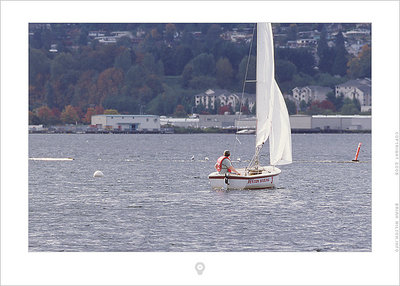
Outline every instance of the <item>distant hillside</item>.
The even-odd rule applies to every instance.
[[[29,106],[31,122],[48,124],[66,121],[66,118],[74,118],[76,122],[87,122],[88,113],[98,112],[110,109],[116,110],[120,113],[149,113],[163,115],[172,115],[183,107],[186,114],[195,111],[193,95],[210,88],[219,88],[235,91],[241,91],[254,24],[249,23],[239,24],[131,24],[127,23],[113,24],[39,24],[29,25]],[[295,86],[313,85],[332,86],[351,78],[356,78],[370,75],[370,34],[364,24],[274,24],[276,68],[276,78],[284,93],[290,93]],[[355,38],[359,39],[357,43],[365,43],[365,47],[356,56],[348,52]],[[254,43],[249,70],[249,78],[255,77],[255,57],[256,46]],[[249,85],[248,93],[254,93],[254,86]],[[68,110],[76,114],[65,116],[69,105]]]

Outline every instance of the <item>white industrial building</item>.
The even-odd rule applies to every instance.
[[[372,116],[368,115],[312,115],[314,116],[306,115],[292,115],[289,117],[291,129],[298,131],[305,130],[303,131],[319,130],[323,130],[327,131],[332,130],[338,131],[339,130],[359,130],[370,131],[372,126]],[[242,118],[244,119],[236,120],[235,126],[241,129],[256,129],[256,118]]]
[[[160,120],[162,126],[169,125],[179,127],[190,128],[188,127],[199,128],[199,118],[176,118],[170,117],[162,116],[161,115]]]
[[[91,118],[91,125],[95,127],[100,130],[113,130],[131,132],[160,132],[160,117],[156,115],[93,115]]]
[[[311,123],[312,123],[311,129],[320,129],[327,130],[331,129],[336,130],[371,130],[371,121],[372,117],[369,115],[313,115]]]

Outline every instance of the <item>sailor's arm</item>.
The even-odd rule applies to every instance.
[[[237,174],[238,175],[240,175],[240,173],[231,165],[229,168],[230,171]]]

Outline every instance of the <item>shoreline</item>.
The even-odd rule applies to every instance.
[[[235,128],[230,129],[216,128],[188,128],[176,127],[174,128],[162,129],[159,131],[132,131],[110,130],[92,130],[88,131],[82,130],[29,130],[29,134],[235,134],[238,130]],[[342,129],[344,130],[336,129],[317,129],[291,129],[291,134],[319,134],[317,133],[326,134],[360,134],[358,133],[372,134],[371,130],[358,130]],[[255,135],[255,133],[251,133],[249,134],[237,134],[240,135]]]

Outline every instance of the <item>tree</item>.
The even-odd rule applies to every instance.
[[[288,110],[289,115],[297,114],[297,110],[295,102],[294,102],[291,100],[287,98],[284,99]]]
[[[300,109],[303,113],[304,112],[307,110],[308,105],[305,100],[301,100],[300,103]]]
[[[118,95],[123,82],[123,74],[122,70],[114,68],[110,68],[105,70],[99,75],[97,82],[97,99],[96,103],[102,103],[105,98],[108,97],[116,96]]]
[[[332,110],[339,110],[341,109],[343,105],[344,95],[342,94],[337,97],[336,98],[334,91],[333,93],[332,91],[327,93],[327,100],[331,102],[334,106],[335,109]]]
[[[230,62],[227,58],[222,58],[217,61],[216,68],[216,73],[217,81],[218,85],[222,88],[226,88],[230,86],[232,82],[234,72],[232,66]]]
[[[279,83],[292,80],[295,73],[296,74],[297,73],[297,69],[295,65],[291,62],[287,60],[277,60],[276,63],[275,73],[277,82]]]
[[[29,125],[36,125],[40,124],[40,121],[36,114],[31,111],[29,111]]]
[[[242,60],[239,65],[239,69],[237,77],[237,81],[240,83],[240,87],[243,87],[244,81],[244,80],[256,80],[256,57],[252,56],[251,56],[248,64],[248,56],[247,56],[242,59]],[[246,83],[246,91],[250,93],[255,93],[256,91],[256,87],[255,83]],[[247,76],[247,78],[245,79],[246,71],[248,65]]]
[[[127,49],[125,49],[122,53],[115,58],[114,66],[115,68],[123,70],[125,72],[127,72],[131,66],[132,65],[131,58],[131,52]]]
[[[186,65],[193,57],[193,53],[190,47],[181,45],[174,49],[174,52],[173,56],[175,64],[175,73],[172,75],[181,75]]]
[[[297,69],[298,72],[301,72],[309,75],[313,75],[315,72],[314,68],[315,64],[314,56],[311,53],[309,49],[303,48],[293,49],[281,48],[277,48],[276,51],[276,61],[280,60],[284,60],[289,61],[295,65]]]
[[[215,74],[215,62],[214,58],[212,54],[208,54],[204,53],[202,54],[201,54],[196,57],[191,61],[193,69],[193,75],[196,76],[211,76]]]
[[[175,110],[174,115],[176,117],[186,117],[187,115],[187,114],[185,110],[183,105],[177,105]]]
[[[214,77],[202,76],[198,76],[196,77],[195,77],[189,81],[189,87],[193,89],[201,89],[212,88],[216,86],[216,80]]]
[[[56,79],[66,74],[69,70],[72,71],[76,70],[78,66],[78,63],[76,59],[72,54],[66,53],[59,53],[54,59],[51,63],[51,75],[52,79]]]
[[[218,111],[218,114],[223,115],[227,112],[229,113],[227,114],[232,114],[233,112],[232,107],[229,103],[229,105],[225,105],[220,107]]]
[[[347,67],[347,59],[348,55],[347,51],[345,47],[344,39],[343,35],[341,31],[339,31],[336,37],[335,44],[335,56],[331,71],[332,74],[335,75],[345,76],[346,75]]]
[[[340,111],[342,115],[352,115],[360,113],[357,107],[352,100],[351,100],[347,98],[344,101],[344,103]]]
[[[184,69],[182,75],[182,86],[186,88],[187,87],[189,86],[190,79],[191,81],[193,77],[193,66],[191,64],[187,64]]]
[[[318,66],[320,71],[323,72],[331,73],[331,68],[333,64],[335,56],[334,50],[328,46],[327,39],[327,32],[325,26],[322,30],[318,44],[317,53],[319,57],[319,62]]]
[[[56,120],[55,121],[55,117],[52,111],[49,107],[45,106],[39,107],[36,111],[37,116],[41,123],[45,125],[54,124]]]
[[[83,121],[88,124],[91,123],[91,118],[93,115],[97,115],[96,114],[95,108],[90,107],[88,108]]]
[[[362,48],[361,52],[359,53],[357,57],[353,58],[348,62],[348,66],[347,73],[349,77],[354,79],[359,78],[363,78],[365,77],[370,78],[371,76],[371,49],[368,45],[364,45]]]
[[[323,101],[319,103],[318,107],[322,109],[327,110],[335,111],[335,107],[333,103],[331,101],[327,100],[323,100]]]
[[[65,107],[61,114],[61,121],[64,123],[69,124],[73,124],[79,121],[80,119],[78,114],[76,110],[72,105],[69,105]]]
[[[50,66],[51,62],[49,58],[47,58],[46,54],[41,50],[30,48],[29,51],[29,84],[35,86],[43,88],[50,74]]]

